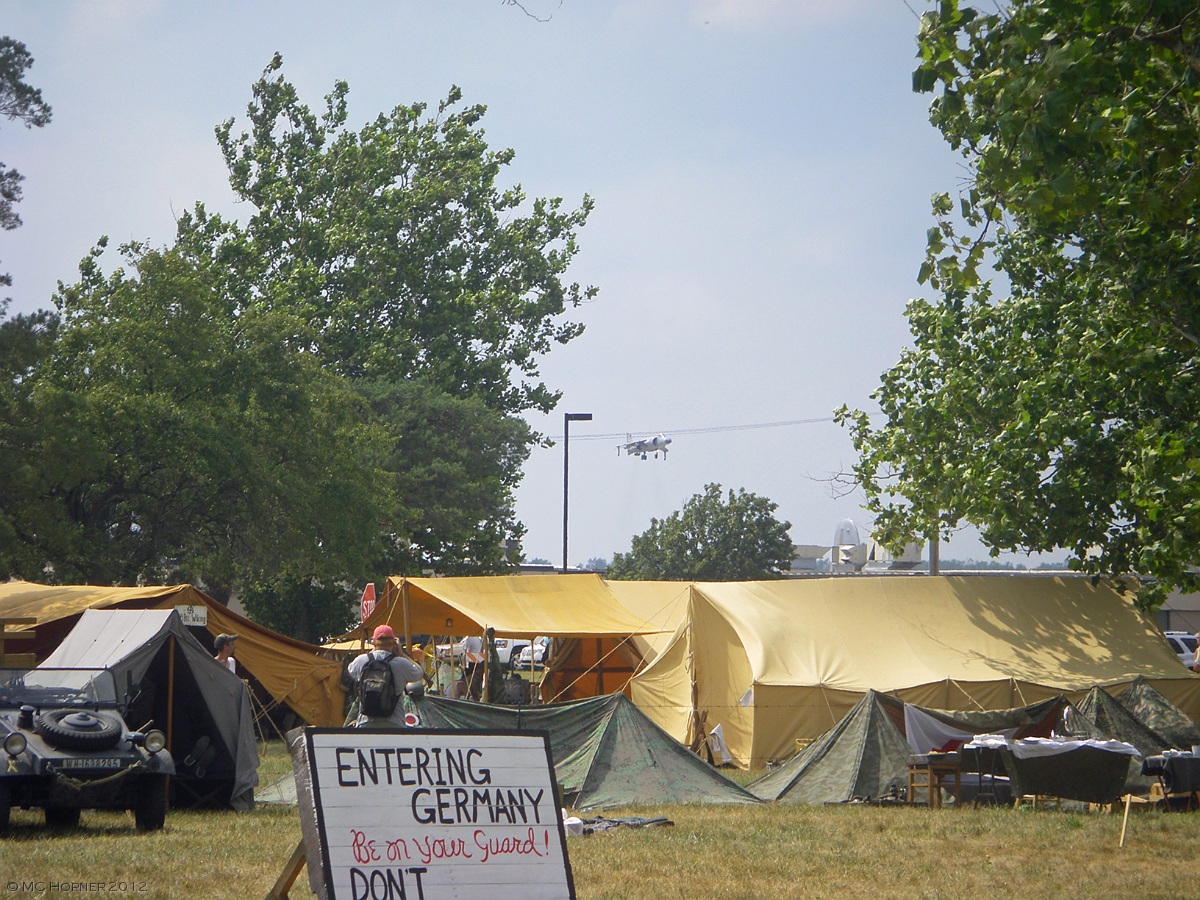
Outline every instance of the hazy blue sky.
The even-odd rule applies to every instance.
[[[488,105],[484,125],[491,145],[517,151],[506,176],[532,195],[596,200],[570,279],[600,287],[599,297],[574,315],[588,326],[582,337],[545,358],[542,374],[565,395],[557,413],[530,419],[545,434],[561,436],[563,411],[594,413],[571,431],[571,563],[628,549],[630,538],[713,482],[770,497],[798,543],[829,543],[841,518],[869,525],[859,495],[835,497],[826,479],[854,461],[848,436],[830,420],[836,406],[871,408],[870,394],[909,338],[902,309],[916,295],[931,193],[958,188],[964,170],[926,120],[927,97],[910,92],[920,0],[612,0],[525,0],[523,9],[495,0],[451,2],[242,2],[163,0],[0,0],[4,32],[26,43],[36,60],[27,77],[53,107],[54,122],[40,130],[0,127],[0,158],[25,174],[22,229],[0,233],[0,268],[14,275],[12,313],[48,306],[57,280],[73,281],[77,263],[100,235],[167,244],[176,213],[202,200],[209,208],[237,215],[213,132],[217,122],[244,114],[252,85],[276,50],[305,101],[317,108],[337,78],[348,80],[353,128],[400,103],[439,101],[457,83],[468,102]],[[562,444],[533,452],[518,499],[527,555],[562,562]],[[617,455],[618,443],[661,431],[675,438],[666,462]],[[985,551],[969,532],[953,540],[943,555],[982,558]]]

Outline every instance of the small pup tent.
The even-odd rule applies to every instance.
[[[907,766],[911,755],[938,749],[955,749],[977,733],[1005,733],[1014,738],[1049,735],[1068,705],[1062,696],[1025,707],[986,711],[954,711],[912,706],[892,697],[870,690],[840,722],[800,752],[748,786],[749,791],[764,800],[818,805],[894,795],[907,786]]]
[[[1136,718],[1166,740],[1171,748],[1183,750],[1200,744],[1200,726],[1146,681],[1140,677],[1117,695],[1116,700]]]
[[[906,785],[908,759],[912,753],[903,733],[892,721],[880,701],[880,695],[869,690],[843,719],[827,732],[792,758],[749,785],[747,790],[763,800],[819,805],[849,801],[855,798],[878,798],[898,791]]]
[[[165,732],[178,774],[172,778],[173,806],[186,808],[229,807],[244,811],[252,806],[258,763],[251,705],[245,682],[218,663],[187,629],[174,610],[89,610],[85,611],[57,649],[42,664],[47,667],[106,667],[114,672],[119,693],[136,686],[134,696],[125,696],[127,724],[134,730],[154,726]]]
[[[556,778],[567,804],[581,810],[653,803],[737,804],[757,803],[756,798],[689,751],[656,726],[621,693],[543,706],[508,708],[429,696],[415,702],[424,728],[481,728],[501,730],[543,730],[549,733]]]
[[[1170,747],[1170,742],[1155,731],[1101,688],[1097,686],[1092,688],[1083,700],[1077,704],[1077,709],[1092,727],[1086,729],[1090,737],[1123,741],[1135,747],[1141,756],[1131,758],[1125,786],[1125,792],[1147,797],[1156,778],[1141,773],[1142,757],[1159,754]]]
[[[837,723],[870,689],[891,694],[910,704],[947,710],[1002,709],[1026,705],[1064,693],[1081,697],[1095,684],[1117,690],[1140,676],[1189,715],[1200,714],[1200,677],[1184,670],[1156,628],[1135,608],[1131,596],[1087,578],[1032,576],[907,576],[811,578],[764,582],[690,584],[687,611],[671,639],[634,679],[630,695],[637,705],[677,740],[691,745],[720,725],[725,746],[736,764],[756,769],[791,755],[797,739],[815,739]]]

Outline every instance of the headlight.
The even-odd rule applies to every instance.
[[[27,745],[27,741],[25,736],[17,731],[6,736],[3,743],[4,749],[11,757],[15,757],[25,751]]]
[[[153,729],[145,734],[144,743],[146,750],[153,754],[160,752],[166,745],[166,736],[161,730]]]

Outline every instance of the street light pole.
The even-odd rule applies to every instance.
[[[563,561],[562,570],[565,574],[568,569],[568,496],[569,474],[569,424],[573,421],[591,421],[593,417],[591,413],[564,413],[564,465],[563,488]]]

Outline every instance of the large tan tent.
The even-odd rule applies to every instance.
[[[205,609],[209,634],[232,633],[238,635],[237,658],[240,665],[269,696],[270,706],[285,706],[306,724],[328,727],[340,726],[344,720],[344,693],[340,685],[341,663],[319,656],[321,648],[284,636],[237,615],[192,585],[133,587],[111,587],[80,585],[53,586],[24,582],[0,583],[0,618],[29,617],[36,623],[9,629],[15,633],[32,632],[32,640],[12,642],[12,651],[35,653],[40,661],[58,647],[86,609],[145,609],[196,606]]]
[[[390,624],[400,635],[479,635],[490,626],[498,637],[551,637],[557,642],[542,690],[544,700],[572,700],[625,690],[642,658],[629,639],[656,629],[620,605],[598,574],[421,578],[392,577],[387,580],[381,601],[362,628],[346,636],[348,640],[381,624]]]
[[[1135,608],[1130,595],[1085,578],[1026,576],[882,576],[825,578],[743,583],[663,584],[656,601],[653,588],[641,588],[633,603],[641,615],[687,588],[687,610],[671,639],[633,680],[631,697],[652,719],[678,739],[688,744],[720,727],[723,741],[735,763],[755,769],[795,751],[797,739],[814,739],[838,722],[869,689],[890,693],[910,703],[949,710],[999,709],[1026,705],[1063,693],[1080,697],[1094,685],[1121,688],[1140,676],[1194,718],[1200,718],[1200,678],[1183,668],[1154,625]],[[624,591],[614,583],[615,595],[630,602]]]

